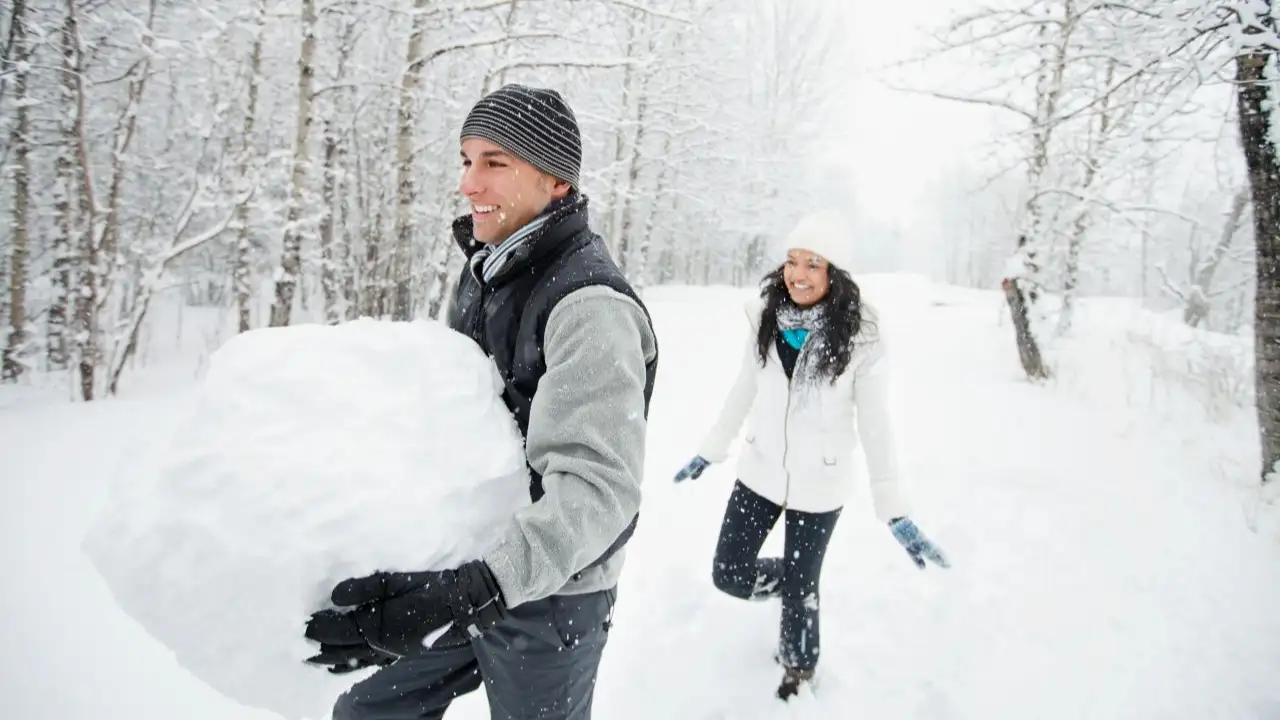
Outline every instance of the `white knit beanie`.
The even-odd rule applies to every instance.
[[[851,225],[839,214],[827,210],[804,215],[783,240],[776,245],[775,255],[779,263],[785,262],[788,251],[795,249],[807,250],[823,257],[831,264],[847,272],[852,272],[853,256]]]

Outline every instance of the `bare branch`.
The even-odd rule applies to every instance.
[[[1107,101],[1118,91],[1144,75],[1162,63],[1167,62],[1168,57],[1176,56],[1202,36],[1211,31],[1211,29],[1204,29],[1185,40],[1165,55],[1157,56],[1133,71],[1081,107],[1053,118],[1055,122],[1067,122]]]
[[[234,206],[249,200],[254,192],[251,188],[243,196],[236,199],[232,211],[227,213],[223,219],[204,231],[186,240],[176,241],[172,246],[156,256],[155,262],[162,267],[170,262],[216,238],[228,229],[235,218]]]
[[[530,60],[509,62],[494,66],[489,72],[496,73],[517,69],[562,68],[607,69],[629,66],[637,66],[646,64],[642,60],[635,58],[617,58],[606,60],[574,60],[574,59],[547,61]]]
[[[1213,297],[1234,293],[1246,289],[1255,283],[1255,278],[1247,274],[1241,277],[1233,283],[1227,285],[1209,294]]]
[[[369,81],[336,83],[318,89],[312,92],[311,98],[314,99],[322,95],[333,91],[347,89],[357,89],[365,87],[374,87],[386,90],[390,90],[399,91],[399,86],[393,84]]]
[[[1119,214],[1128,214],[1151,213],[1164,215],[1182,220],[1194,228],[1203,229],[1204,225],[1199,219],[1173,210],[1156,206],[1137,204],[1121,204],[1093,195],[1086,195],[1073,188],[1061,187],[1049,187],[1041,190],[1033,196],[1033,200],[1049,195],[1061,195],[1070,197],[1080,202],[1094,204]]]
[[[603,0],[607,3],[623,7],[653,16],[675,21],[680,23],[691,24],[691,22],[688,18],[653,9],[645,4],[638,3],[631,0]]]
[[[564,37],[562,33],[546,32],[529,32],[497,36],[483,37],[457,41],[453,43],[439,47],[423,56],[410,61],[402,74],[417,66],[422,66],[446,54],[457,51],[497,45],[510,41],[532,39],[560,38]]]
[[[1178,288],[1168,274],[1163,264],[1158,264],[1154,267],[1161,279],[1161,287],[1170,295],[1175,298],[1180,302],[1185,303],[1187,299],[1186,294]]]
[[[885,85],[894,91],[927,96],[949,101],[995,107],[1013,112],[1033,122],[1035,121],[1035,115],[1009,101],[995,98],[988,98],[968,97],[928,90],[902,87],[891,85]]]

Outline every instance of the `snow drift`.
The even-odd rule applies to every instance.
[[[337,580],[378,570],[440,569],[476,557],[517,507],[528,502],[527,477],[519,431],[500,398],[502,384],[492,363],[470,339],[435,322],[392,323],[362,320],[335,326],[303,326],[258,330],[235,337],[216,352],[190,412],[162,437],[143,438],[116,473],[107,501],[82,545],[122,608],[175,654],[182,667],[229,698],[295,720],[327,717],[333,699],[359,675],[335,676],[302,661],[317,649],[301,635],[308,614],[328,605],[328,591]]]

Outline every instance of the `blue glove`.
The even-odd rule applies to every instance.
[[[950,563],[940,549],[924,536],[909,518],[901,517],[890,522],[890,527],[894,536],[905,549],[920,569],[925,569],[927,559],[944,568],[950,568]]]
[[[689,479],[697,479],[710,464],[710,462],[700,456],[695,456],[686,466],[679,471],[675,477],[675,482],[679,483]]]

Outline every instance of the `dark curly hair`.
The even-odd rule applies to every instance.
[[[828,264],[829,290],[818,304],[826,304],[828,322],[823,329],[825,345],[828,350],[818,361],[818,375],[833,383],[848,367],[854,347],[854,341],[863,327],[863,314],[860,288],[848,272]],[[783,304],[793,304],[787,291],[784,275],[785,264],[767,274],[761,281],[760,296],[765,302],[757,336],[757,353],[762,366],[766,363],[778,329],[777,312]]]

